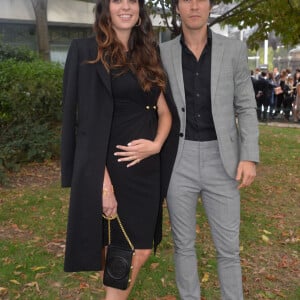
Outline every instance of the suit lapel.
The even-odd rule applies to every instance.
[[[182,48],[180,42],[180,36],[175,39],[171,50],[172,52],[172,60],[174,68],[178,86],[179,89],[181,94],[179,98],[183,101],[183,104],[185,104],[185,100],[184,83],[183,79],[182,60]],[[178,99],[178,97],[173,97],[176,99],[174,100]],[[181,105],[182,103],[177,103]]]
[[[110,95],[112,94],[111,87],[111,82],[109,73],[108,73],[101,61],[100,61],[95,64],[95,65],[97,72],[100,78]],[[94,39],[94,41],[90,50],[91,59],[95,59],[97,56],[97,46],[96,39]]]
[[[222,43],[219,40],[216,34],[212,33],[212,46],[211,67],[211,95],[212,103],[214,103],[216,94],[217,87],[219,80],[220,72],[222,68],[222,64],[224,48]]]

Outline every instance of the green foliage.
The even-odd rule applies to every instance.
[[[273,32],[280,38],[283,45],[289,46],[293,46],[300,43],[300,0],[214,0],[214,5],[222,4],[231,4],[233,9],[229,9],[224,14],[214,20],[210,25],[211,26],[217,23],[226,24],[238,27],[240,30],[243,29],[253,28],[254,30],[247,42],[250,48],[254,49],[258,49],[261,42],[268,38],[268,34]],[[154,12],[159,7],[161,7],[162,13],[168,28],[172,31],[174,35],[178,35],[180,32],[177,21],[180,21],[175,9],[172,6],[172,0],[152,0],[147,2],[147,4]],[[172,17],[172,22],[168,22],[166,21],[168,17]]]
[[[299,20],[300,14],[300,2],[296,0],[288,0],[284,1],[280,0],[222,0],[224,1],[216,0],[215,3],[219,3],[222,2],[226,4],[230,4],[235,3],[234,8],[229,12],[216,19],[215,23],[223,22],[231,25],[236,26],[240,29],[251,28],[255,28],[255,30],[248,40],[248,45],[252,48],[258,49],[259,43],[268,38],[268,34],[273,31],[277,36],[281,38],[281,42],[285,45],[294,46],[300,42],[300,24]]]
[[[16,169],[20,163],[35,161],[42,161],[54,157],[58,155],[58,137],[59,123],[61,116],[62,80],[62,74],[63,70],[60,65],[37,60],[29,61],[17,61],[13,59],[8,59],[0,62],[0,132],[0,174],[3,168],[11,170]]]
[[[0,42],[0,61],[2,61],[8,59],[14,59],[17,61],[28,61],[28,62],[32,61],[37,58],[37,55],[32,51],[24,47],[14,47],[10,45],[6,44]]]
[[[263,65],[264,63],[264,48],[259,48],[258,50],[250,49],[248,51],[248,56],[253,56],[251,57],[257,56],[259,57],[258,64],[259,65]],[[274,56],[276,55],[278,56],[277,52],[272,49],[274,48],[270,47],[268,49],[268,61],[269,59],[268,66],[268,70],[273,70],[274,67],[273,62]],[[253,70],[257,67],[257,63],[256,60],[248,60],[248,65],[251,70]]]

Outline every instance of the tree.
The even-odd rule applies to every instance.
[[[38,46],[38,49],[40,57],[45,60],[50,60],[49,34],[48,33],[47,11],[47,8],[48,0],[31,0],[31,1],[34,11],[36,19],[36,30]]]
[[[268,38],[269,34],[275,35],[280,38],[283,45],[289,46],[293,46],[300,43],[300,0],[214,0],[215,4],[223,3],[232,5],[232,8],[214,20],[210,26],[217,23],[228,24],[236,26],[241,30],[250,27],[254,29],[247,41],[249,47],[253,49],[257,49],[262,41]],[[48,0],[31,0],[34,10],[36,18],[36,28],[38,43],[38,47],[40,55],[43,59],[49,60],[49,39],[47,21],[47,4]],[[166,26],[177,36],[180,32],[178,25],[178,17],[175,10],[171,5],[172,0],[148,0],[147,4],[152,11],[156,13],[160,10],[165,21]],[[95,3],[97,0],[81,0],[79,1]],[[170,16],[173,18],[170,24],[167,19]]]
[[[215,0],[214,3],[217,4],[221,3],[228,4],[232,4],[233,7],[219,17],[214,20],[210,25],[211,26],[217,23],[228,24],[239,27],[240,30],[245,29],[250,27],[255,29],[248,39],[248,43],[249,47],[258,49],[259,43],[268,38],[269,33],[274,32],[281,40],[282,44],[292,46],[300,43],[300,0],[219,0]],[[166,24],[170,29],[176,35],[180,32],[178,27],[176,11],[172,9],[170,0],[154,0],[151,6],[156,6],[158,1],[162,7],[165,16],[168,16],[167,11],[171,10],[172,20],[171,24]]]
[[[47,10],[48,0],[31,0],[31,1],[34,11],[36,19],[36,28],[38,47],[38,51],[41,58],[45,60],[50,60],[50,55],[49,36],[48,29],[47,14]],[[79,0],[85,2],[96,3],[96,0]]]
[[[232,10],[224,14],[214,21],[218,23],[222,22],[236,26],[240,29],[251,27],[255,29],[248,40],[248,45],[252,48],[258,48],[258,43],[268,38],[270,32],[274,32],[279,37],[284,45],[294,46],[300,42],[300,0],[240,0]],[[232,3],[232,0],[224,0],[223,3]]]

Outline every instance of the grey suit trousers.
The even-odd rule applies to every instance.
[[[195,247],[196,229],[196,210],[199,196],[201,196],[210,227],[213,240],[216,249],[218,265],[218,272],[221,289],[222,299],[227,300],[243,300],[242,280],[239,251],[240,202],[240,196],[237,187],[238,183],[226,173],[221,160],[217,141],[199,142],[185,141],[182,155],[177,166],[172,175],[167,196],[167,202],[171,223],[174,246],[174,254],[176,273],[176,283],[182,300],[200,300],[200,288]]]

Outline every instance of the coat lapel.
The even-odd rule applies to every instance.
[[[175,75],[177,80],[177,84],[181,94],[179,98],[183,100],[183,104],[185,104],[185,100],[184,83],[183,79],[182,62],[182,48],[180,42],[180,36],[175,39],[171,50],[172,52],[172,60],[175,72]],[[182,103],[178,103],[178,97],[174,97],[177,104],[182,105]]]
[[[211,94],[212,104],[214,103],[216,94],[217,87],[219,80],[220,72],[222,68],[222,64],[224,48],[222,43],[218,40],[218,38],[216,34],[212,33],[212,48],[211,69]]]
[[[101,62],[99,62],[96,64],[96,68],[101,80],[102,80],[103,83],[110,95],[112,95],[111,86],[111,81],[109,73],[107,71],[104,66]]]
[[[97,72],[100,78],[110,95],[112,94],[111,87],[111,82],[109,73],[108,73],[103,64],[100,61],[95,64]],[[97,56],[97,43],[95,38],[94,41],[94,42],[90,50],[91,59],[95,59]]]

